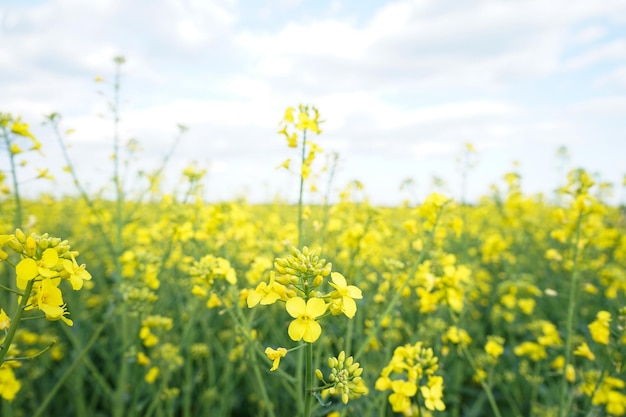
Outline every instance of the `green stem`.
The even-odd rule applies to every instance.
[[[300,182],[299,188],[298,211],[298,249],[302,249],[303,239],[303,199],[304,181],[303,170],[305,161],[306,139],[306,129],[303,133],[303,138],[301,156]]]
[[[573,327],[576,305],[576,300],[579,275],[578,264],[579,246],[583,213],[579,211],[576,227],[576,233],[574,243],[574,247],[572,275],[570,286],[566,326],[565,353],[565,359],[563,369],[563,375],[561,381],[561,385],[559,401],[559,415],[562,417],[567,417],[568,413],[567,401],[568,393],[567,369],[571,361],[571,346],[573,338]]]
[[[311,394],[313,387],[313,343],[307,343],[306,350],[306,358],[305,365],[306,363],[305,376],[305,383],[306,389],[304,394],[305,396],[305,404],[304,417],[310,417],[313,397]]]
[[[18,328],[24,311],[27,304],[34,284],[34,279],[27,282],[26,287],[24,291],[24,295],[21,299],[16,309],[15,313],[13,317],[8,331],[3,343],[0,347],[0,365],[2,365],[6,359],[7,355],[13,339]]]
[[[15,160],[15,154],[11,150],[11,143],[9,139],[9,134],[6,128],[3,128],[3,136],[6,147],[8,151],[10,162],[11,173],[13,185],[13,191],[15,203],[14,224],[14,228],[22,227],[22,209],[21,198],[19,190],[19,185],[17,177],[17,170]]]
[[[124,225],[123,210],[124,198],[123,183],[121,178],[119,165],[121,156],[119,146],[120,139],[119,134],[119,123],[120,119],[119,104],[121,70],[121,66],[124,62],[123,57],[117,57],[113,60],[116,64],[114,87],[114,96],[112,105],[112,109],[114,121],[114,130],[113,134],[114,144],[114,175],[113,180],[116,192],[115,211],[115,237],[114,254],[115,274],[114,279],[118,286],[118,292],[122,279],[122,267],[120,258],[124,250],[123,233]],[[128,370],[128,362],[125,357],[129,344],[129,326],[126,305],[120,302],[121,337],[122,359],[120,366],[120,370],[118,374],[116,390],[114,400],[114,417],[121,417],[125,416],[124,397],[127,388]]]

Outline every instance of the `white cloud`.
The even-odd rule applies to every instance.
[[[606,61],[622,61],[626,60],[626,40],[622,39],[619,39],[597,47],[591,50],[575,56],[565,62],[564,67],[569,70],[575,70],[583,68]]]
[[[603,38],[607,35],[608,31],[604,26],[596,25],[591,25],[583,28],[579,31],[574,34],[571,39],[571,43],[577,45],[585,45],[599,40]]]

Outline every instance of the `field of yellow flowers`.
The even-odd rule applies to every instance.
[[[0,230],[0,413],[3,417],[76,416],[458,416],[626,416],[626,220],[623,210],[605,204],[603,188],[582,169],[571,171],[555,202],[520,193],[520,176],[506,173],[507,187],[468,206],[435,192],[422,202],[393,208],[375,207],[355,195],[358,183],[347,187],[336,204],[304,205],[303,200],[319,148],[313,141],[319,131],[317,108],[302,106],[286,110],[280,132],[294,150],[298,174],[300,200],[293,204],[250,205],[243,200],[206,205],[199,194],[204,171],[191,167],[182,172],[187,191],[170,195],[159,187],[161,169],[146,177],[146,189],[129,192],[118,173],[120,157],[114,158],[113,199],[86,193],[64,149],[65,169],[77,185],[75,197],[24,200],[19,193],[18,163],[41,146],[21,118],[0,114],[3,162]],[[50,115],[49,122],[63,144],[58,115]],[[113,151],[122,152],[116,137]]]

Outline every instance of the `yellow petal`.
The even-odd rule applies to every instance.
[[[294,297],[287,300],[286,305],[286,310],[292,317],[297,318],[299,317],[307,311],[307,307],[303,298],[298,297]]]
[[[309,299],[306,305],[306,312],[310,317],[315,318],[319,317],[326,312],[327,306],[323,299],[317,298]]]
[[[348,293],[348,294],[351,298],[358,299],[362,299],[362,292],[358,287],[351,285],[347,287]]]
[[[52,268],[56,266],[59,260],[57,251],[55,249],[49,248],[44,251],[42,257],[42,265],[47,268]]]
[[[16,269],[17,284],[19,289],[24,289],[26,282],[37,277],[39,273],[38,268],[36,262],[32,259],[28,258],[22,260],[17,264]]]
[[[348,285],[347,284],[345,277],[341,274],[337,272],[333,272],[331,273],[331,277],[332,281],[340,288],[344,288]]]
[[[261,301],[262,297],[260,294],[254,291],[250,291],[252,292],[249,292],[247,298],[247,302],[248,308],[252,308],[258,304]]]
[[[343,311],[345,315],[349,318],[353,318],[357,310],[356,302],[351,298],[349,297],[343,297]]]
[[[304,320],[296,319],[291,322],[288,328],[288,333],[290,337],[293,341],[301,341],[304,335],[307,330],[306,321]]]
[[[311,320],[306,320],[305,331],[303,335],[304,342],[312,343],[316,341],[320,337],[322,330],[320,325],[318,322]]]

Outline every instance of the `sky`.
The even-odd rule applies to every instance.
[[[244,197],[253,202],[297,199],[298,176],[277,168],[286,158],[299,159],[297,154],[277,132],[286,107],[308,104],[319,108],[323,133],[313,138],[328,155],[340,155],[330,191],[332,197],[356,179],[364,185],[364,192],[374,204],[396,205],[408,198],[419,200],[435,189],[471,201],[488,194],[493,183],[503,188],[503,175],[511,170],[521,174],[523,192],[552,194],[569,169],[583,167],[603,181],[615,184],[615,201],[626,201],[621,185],[626,169],[626,0],[416,0],[412,1],[268,0],[0,0],[0,112],[10,113],[28,123],[43,145],[44,157],[34,156],[20,175],[28,180],[35,166],[50,168],[55,182],[27,181],[22,187],[31,195],[44,192],[60,195],[72,192],[71,180],[62,171],[60,148],[50,126],[41,125],[48,113],[61,113],[61,130],[76,130],[66,140],[80,178],[93,193],[110,183],[112,172],[113,126],[109,105],[112,96],[116,56],[124,56],[120,92],[120,136],[123,142],[136,137],[142,149],[133,165],[137,169],[155,169],[174,141],[179,123],[189,128],[168,165],[166,186],[175,189],[182,170],[191,163],[206,169],[205,196],[211,202]],[[468,142],[477,150],[472,168],[466,171],[466,191],[462,193],[462,170],[457,160]],[[317,179],[321,195],[326,194],[328,172]],[[556,157],[560,147],[567,148],[567,158]],[[0,169],[8,168],[8,158],[1,156]],[[306,198],[318,202],[321,196],[312,194]],[[446,184],[434,186],[434,177]],[[400,187],[410,179],[413,187]]]

